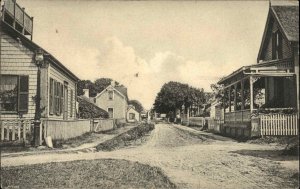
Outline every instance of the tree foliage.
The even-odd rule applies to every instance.
[[[111,84],[111,81],[114,81],[110,78],[101,78],[97,79],[93,82],[89,80],[82,80],[78,82],[77,87],[77,95],[79,96],[84,94],[83,91],[83,89],[89,89],[89,93],[90,97],[95,97],[97,94],[98,93],[102,92],[105,88]],[[118,86],[121,84],[118,82],[116,82],[115,85]]]
[[[163,113],[168,113],[171,111],[175,111],[176,109],[180,109],[184,105],[186,109],[192,105],[201,105],[206,102],[205,101],[205,97],[203,89],[198,89],[182,83],[172,81],[163,85],[160,91],[157,95],[154,104],[154,109],[156,112]]]
[[[133,105],[138,112],[140,112],[144,111],[144,108],[142,104],[137,100],[129,100],[128,104],[131,105]]]

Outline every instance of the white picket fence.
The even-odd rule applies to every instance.
[[[0,136],[1,141],[25,141],[27,137],[28,133],[29,135],[31,131],[31,126],[33,122],[33,120],[25,119],[15,119],[11,120],[2,120],[0,121],[0,125],[1,129]]]
[[[261,135],[264,136],[284,135],[298,135],[298,131],[299,123],[297,114],[285,115],[287,114],[272,114],[268,115],[260,115],[260,125]]]

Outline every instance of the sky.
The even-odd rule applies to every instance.
[[[33,40],[53,55],[82,80],[94,80],[98,78],[106,77],[114,79],[127,87],[129,98],[139,100],[148,110],[152,106],[156,96],[163,84],[169,81],[178,81],[198,88],[202,88],[207,92],[211,91],[210,84],[215,83],[222,77],[245,65],[255,64],[268,12],[269,1],[150,1],[81,1],[69,0],[65,1],[27,0],[16,1],[24,8],[29,15],[34,17]]]

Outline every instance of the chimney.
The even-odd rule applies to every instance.
[[[113,81],[112,79],[111,84],[114,88],[115,86],[116,85],[114,80]]]
[[[89,98],[89,89],[83,89],[84,95],[85,97]]]

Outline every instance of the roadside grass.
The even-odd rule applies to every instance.
[[[1,182],[3,188],[99,188],[103,189],[120,188],[166,188],[164,189],[172,188],[176,188],[176,185],[170,181],[160,168],[154,167],[136,162],[124,160],[108,159],[102,159],[100,160],[81,161],[62,162],[32,165],[12,167],[5,167],[1,168]]]
[[[100,144],[96,146],[97,151],[110,151],[125,147],[131,145],[139,139],[141,139],[146,135],[151,132],[154,128],[154,124],[141,123],[141,124],[115,137]]]
[[[266,136],[262,138],[251,139],[247,141],[247,143],[256,144],[271,144],[271,143],[282,146],[285,146],[283,150],[281,151],[282,155],[286,155],[299,156],[299,140],[298,136]]]

